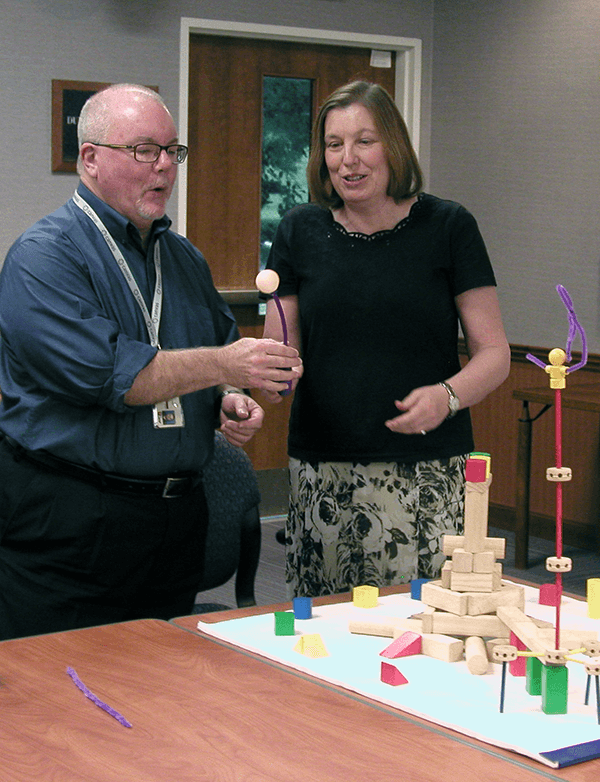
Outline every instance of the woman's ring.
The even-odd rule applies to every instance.
[[[422,429],[420,433],[422,434],[420,435],[426,435],[427,433],[426,431]]]

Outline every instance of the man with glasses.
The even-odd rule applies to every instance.
[[[78,125],[80,182],[72,200],[25,232],[9,251],[0,278],[0,389],[0,639],[150,616],[168,618],[191,611],[203,559],[207,514],[201,479],[202,467],[211,456],[216,425],[234,445],[245,444],[261,425],[264,411],[241,389],[258,388],[274,391],[285,388],[291,370],[298,377],[302,366],[296,350],[271,340],[240,339],[231,313],[215,289],[205,259],[187,240],[171,231],[165,212],[179,165],[186,160],[188,148],[179,142],[172,117],[158,94],[138,85],[115,85],[91,97],[83,108]]]

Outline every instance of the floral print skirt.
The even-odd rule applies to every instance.
[[[437,578],[446,558],[442,550],[442,539],[445,534],[461,534],[463,530],[464,498],[466,455],[444,459],[418,462],[413,464],[328,462],[312,463],[290,458],[290,503],[286,531],[286,578],[289,596],[316,596],[346,591],[363,584],[378,586],[398,584],[418,578]]]

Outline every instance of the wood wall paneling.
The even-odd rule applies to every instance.
[[[471,410],[476,449],[489,452],[492,457],[493,482],[490,491],[490,523],[511,530],[514,525],[518,428],[518,420],[522,413],[522,402],[513,398],[513,390],[547,385],[548,379],[544,371],[525,359],[526,348],[513,346],[510,376],[501,386]],[[563,485],[563,514],[566,544],[594,548],[597,544],[599,513],[598,488],[600,441],[600,417],[597,413],[575,410],[563,409],[563,465],[572,468],[573,480]],[[554,409],[550,408],[533,425],[530,494],[530,534],[553,540],[555,533],[555,486],[546,480],[546,468],[556,464],[555,454]],[[600,390],[600,363],[598,357],[590,357],[588,365],[567,378],[567,384],[598,382]],[[530,415],[534,416],[542,409],[543,405],[530,403]],[[543,359],[544,352],[533,349],[534,353]]]

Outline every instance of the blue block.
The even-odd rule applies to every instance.
[[[415,600],[421,600],[421,588],[423,584],[428,582],[431,579],[421,578],[419,579],[415,579],[410,582],[411,590],[411,598]]]
[[[312,598],[308,597],[297,597],[293,599],[293,608],[295,619],[308,619],[312,618]]]

